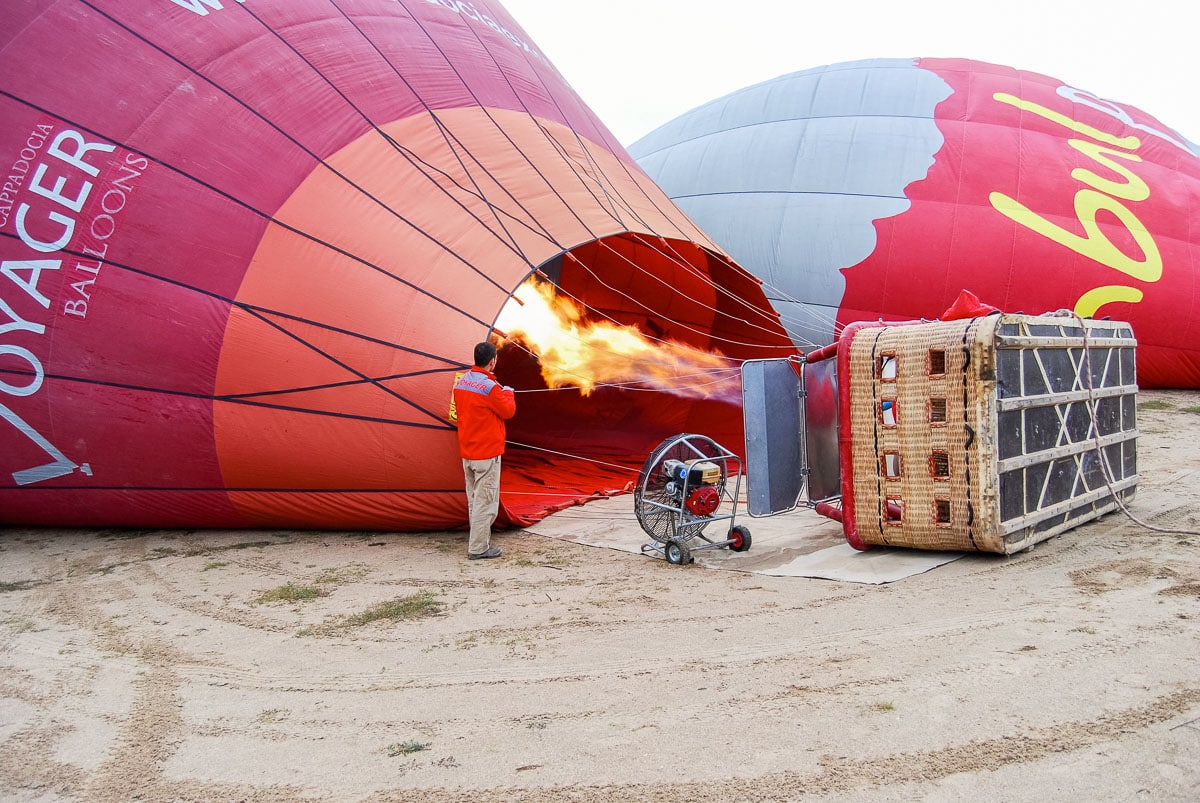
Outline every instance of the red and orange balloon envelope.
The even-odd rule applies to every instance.
[[[465,522],[465,496],[454,431],[446,421],[450,384],[517,287],[537,270],[596,317],[639,329],[658,339],[738,359],[787,353],[792,347],[756,280],[735,265],[649,180],[496,1],[411,0],[17,0],[6,3],[0,57],[0,522],[79,525],[432,529]],[[591,492],[623,488],[635,463],[664,434],[698,428],[736,440],[738,415],[723,403],[604,388],[585,396],[575,391],[524,394],[510,432],[501,521],[525,523]],[[500,364],[501,377],[523,390],[544,390],[536,361],[510,349]]]
[[[1130,321],[1138,340],[1138,376],[1143,387],[1200,387],[1200,229],[1200,148],[1148,113],[1034,73],[965,59],[877,59],[801,71],[735,92],[682,115],[631,146],[630,152],[680,206],[742,265],[763,279],[793,338],[802,349],[831,342],[837,330],[856,320],[936,318],[965,289],[1005,311],[1036,313],[1068,309],[1083,315]]]

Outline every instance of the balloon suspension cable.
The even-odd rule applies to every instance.
[[[696,355],[707,357],[719,357],[730,363],[730,368],[740,367],[744,360],[719,354],[696,347],[652,335],[634,327],[644,340],[664,346],[679,348]],[[629,300],[639,304],[646,312],[657,315],[664,320],[698,334],[707,334],[658,313],[629,296],[621,294]],[[584,300],[555,284],[556,292],[568,298],[581,307],[591,312],[595,312]],[[511,338],[503,331],[493,326],[492,331],[511,343],[514,347],[519,348],[532,356],[538,356],[519,344],[516,339]],[[630,327],[599,311],[597,317],[615,327]],[[610,349],[602,348],[592,345],[591,349],[616,357],[627,356]],[[509,298],[523,307],[526,303],[510,293]],[[573,339],[581,343],[585,342],[582,338],[572,334]],[[545,277],[540,271],[534,271],[540,276]],[[736,345],[753,345],[740,343]],[[719,371],[729,369],[713,369]]]
[[[506,444],[524,449],[552,454],[572,459],[596,464],[616,469],[636,475],[640,473],[640,469],[621,464],[613,463],[566,452],[559,451],[507,439]]]
[[[641,300],[606,282],[592,268],[567,250],[563,255],[574,261],[599,284],[616,295],[629,301],[646,313],[657,316],[684,330],[731,345],[756,347],[762,345],[721,337],[714,337],[711,331],[703,331],[681,321],[676,320],[650,307]],[[655,273],[601,239],[594,242],[625,262],[635,270],[671,289],[675,289]],[[642,239],[640,242],[682,269],[701,279],[694,266],[672,249],[670,253]],[[693,303],[719,316],[724,316],[729,314],[698,299],[692,299]],[[557,291],[583,306],[590,309],[585,301],[556,284]],[[772,332],[768,328],[742,319],[744,325],[766,332]],[[710,277],[709,282],[717,291],[730,295],[730,291],[712,282]],[[537,268],[531,265],[531,272],[548,281],[548,277]],[[668,341],[642,333],[645,338],[663,343]],[[608,315],[601,316],[616,325],[622,325]],[[753,310],[764,318],[770,317],[764,310]],[[694,348],[697,353],[711,353]]]
[[[589,266],[580,261],[579,263],[596,281],[607,289],[630,301],[648,313],[659,315],[679,327],[706,337],[713,337],[712,332],[703,332],[682,322],[673,320],[648,306],[640,300],[607,283]],[[598,244],[612,252],[616,256],[646,276],[659,282],[667,289],[676,289],[653,272],[601,240]],[[655,246],[650,246],[659,254],[671,260],[679,267],[695,276],[700,276],[693,265],[677,254],[669,254]],[[723,337],[715,337],[714,339],[729,345],[754,347],[762,345]],[[697,305],[719,316],[729,315],[717,308],[698,299],[690,299]],[[769,333],[774,333],[765,326],[742,319],[742,323],[748,327]],[[741,301],[727,289],[718,285],[709,278],[709,283],[719,292]],[[768,313],[764,309],[753,310],[764,319],[770,320]]]
[[[819,307],[825,306],[809,303],[792,295],[785,290],[759,277],[764,289],[770,291],[778,296],[777,300],[796,305],[804,315],[788,314],[780,313],[781,320],[788,324],[803,325],[807,323],[815,323],[823,326],[828,325],[833,332],[837,327],[837,315],[819,311]],[[807,347],[817,347],[827,345],[806,340],[804,344]]]
[[[740,371],[740,367],[721,369],[714,369],[708,372],[680,375],[675,375],[673,379],[686,379],[694,377],[710,377],[717,376],[711,381],[672,385],[673,388],[681,391],[696,390],[723,384],[735,378]],[[633,379],[625,382],[619,382],[591,383],[591,389],[612,388],[633,392],[664,393],[671,392],[659,388],[647,387],[644,380]],[[533,393],[542,393],[566,391],[579,391],[580,387],[573,385],[561,385],[556,387],[544,388],[514,389],[514,393],[524,394]]]
[[[677,348],[682,347],[686,352],[707,357],[718,357],[729,364],[725,367],[719,367],[693,373],[674,375],[675,380],[695,377],[703,377],[711,381],[697,382],[689,385],[673,384],[673,389],[681,391],[698,390],[730,381],[738,375],[745,360],[721,355],[652,336],[638,330],[641,337],[649,342]],[[573,376],[595,388],[614,388],[647,392],[662,392],[661,389],[648,388],[646,379],[632,379],[623,382],[595,383],[590,378],[566,369],[560,364],[548,361],[548,364],[565,374]],[[494,325],[491,330],[506,341],[509,347],[519,350],[541,362],[545,362],[545,357],[534,352],[523,343]],[[515,390],[519,393],[539,393],[563,390],[578,390],[577,386],[568,384],[558,387]],[[591,345],[592,350],[614,357],[627,356],[613,350]],[[586,307],[586,303],[555,286],[567,297]],[[605,315],[599,316],[615,326],[626,326]],[[514,295],[509,296],[523,307],[526,303]],[[580,344],[586,343],[583,338],[570,334]],[[539,271],[534,271],[540,276],[545,276]]]
[[[1052,314],[1073,318],[1081,328],[1083,340],[1083,371],[1086,378],[1086,389],[1088,393],[1088,403],[1091,416],[1091,429],[1097,455],[1100,459],[1101,475],[1109,492],[1121,511],[1134,523],[1144,528],[1158,533],[1200,536],[1200,531],[1174,528],[1163,528],[1144,521],[1133,514],[1115,489],[1111,478],[1113,471],[1107,455],[1102,447],[1097,418],[1097,404],[1092,377],[1089,340],[1087,327],[1079,314],[1073,310],[1061,309]]]

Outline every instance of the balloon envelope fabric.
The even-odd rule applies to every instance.
[[[446,408],[454,373],[470,363],[473,343],[486,339],[511,293],[536,270],[597,315],[699,348],[746,359],[794,350],[756,280],[729,260],[642,172],[497,1],[414,0],[18,0],[8,3],[0,47],[0,261],[0,522],[60,525],[359,528],[417,530],[460,526],[466,519],[462,471]],[[595,491],[618,489],[663,434],[704,425],[739,443],[738,416],[719,403],[603,388],[586,397],[574,391],[522,395],[503,481],[501,523],[525,523]],[[518,355],[501,362],[501,378],[523,390],[545,390],[531,361]]]
[[[850,321],[936,318],[965,289],[1005,311],[1037,313],[1068,309],[1080,315],[1130,320],[1138,340],[1138,379],[1144,387],[1200,387],[1200,235],[1194,223],[1200,211],[1200,148],[1149,114],[1042,75],[969,59],[872,59],[801,71],[734,92],[682,115],[630,146],[631,154],[680,206],[742,265],[762,279],[795,342],[803,349],[828,343]]]

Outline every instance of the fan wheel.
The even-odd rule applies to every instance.
[[[676,538],[672,538],[665,544],[664,551],[664,556],[668,563],[675,565],[688,565],[693,563],[694,559],[689,548],[684,540]]]
[[[750,531],[745,527],[741,525],[734,525],[729,532],[729,547],[731,551],[737,552],[741,552],[749,550],[752,542]]]

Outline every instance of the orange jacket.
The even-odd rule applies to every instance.
[[[483,460],[501,455],[505,450],[506,432],[505,420],[512,418],[516,410],[514,390],[499,385],[494,374],[479,366],[474,366],[457,381],[453,389],[453,395],[457,414],[458,436],[461,456],[465,459]]]

